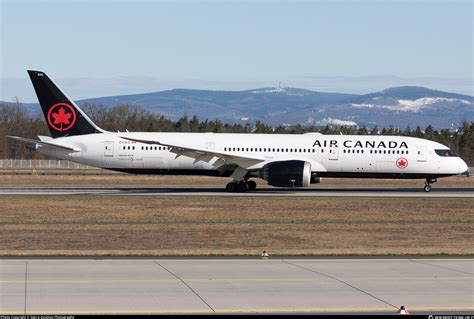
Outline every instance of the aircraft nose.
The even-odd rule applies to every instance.
[[[459,174],[461,174],[469,176],[469,169],[466,163],[461,159]]]

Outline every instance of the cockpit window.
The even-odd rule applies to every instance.
[[[459,155],[454,150],[450,149],[445,149],[441,150],[435,150],[436,154],[443,157],[459,157]]]

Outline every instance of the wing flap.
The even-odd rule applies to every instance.
[[[121,138],[127,140],[147,144],[155,144],[170,147],[172,152],[176,154],[176,158],[180,156],[186,156],[195,159],[194,163],[201,161],[209,163],[215,158],[219,159],[212,166],[219,167],[225,164],[236,164],[244,168],[248,168],[260,163],[265,162],[267,159],[259,157],[250,156],[246,156],[229,152],[225,152],[185,145],[166,143],[155,140],[148,140],[131,138],[122,136]]]

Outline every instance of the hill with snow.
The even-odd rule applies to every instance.
[[[378,127],[396,126],[401,128],[432,125],[436,128],[457,127],[464,121],[474,121],[474,97],[470,96],[428,89],[423,87],[404,87],[392,88],[364,95],[319,92],[296,88],[264,88],[242,91],[222,91],[179,89],[142,94],[103,97],[78,101],[79,106],[89,103],[102,104],[107,107],[123,104],[137,105],[175,120],[185,114],[189,116],[197,115],[201,119],[219,119],[224,122],[239,123],[254,122],[259,120],[272,125],[286,124],[347,125]],[[40,110],[36,104],[26,105],[34,110]]]

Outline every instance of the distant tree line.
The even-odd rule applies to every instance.
[[[249,123],[243,124],[234,124],[224,123],[218,119],[212,120],[199,120],[196,115],[190,118],[185,115],[175,121],[149,111],[140,106],[128,105],[119,105],[109,108],[99,104],[87,104],[81,107],[97,125],[106,130],[113,131],[177,132],[204,132],[227,133],[252,133],[297,134],[309,132],[319,132],[323,134],[388,135],[419,137],[439,142],[457,151],[467,163],[474,166],[474,122],[464,122],[462,126],[454,130],[448,129],[434,130],[430,124],[424,129],[419,127],[413,128],[408,127],[402,130],[396,127],[380,128],[375,127],[371,128],[364,127],[360,128],[346,126],[282,125],[274,127],[258,121],[253,125]],[[0,103],[0,158],[16,159],[45,158],[45,157],[25,148],[24,144],[16,142],[6,138],[7,135],[12,135],[35,138],[39,135],[50,135],[43,116],[33,115],[22,107],[21,103],[17,101],[13,103]]]

